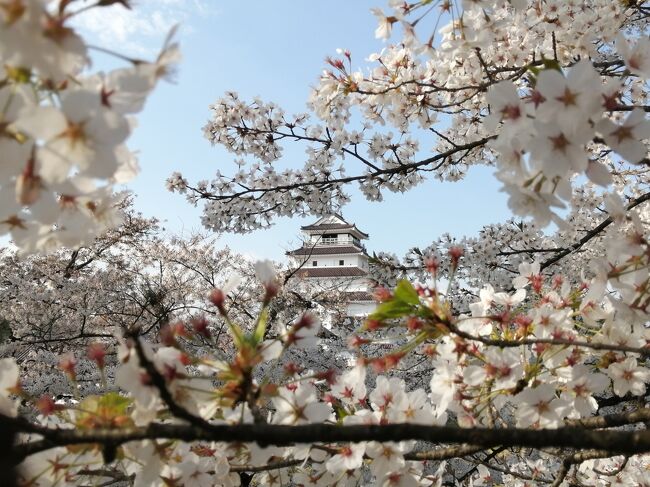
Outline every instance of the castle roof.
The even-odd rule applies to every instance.
[[[344,297],[349,301],[366,302],[373,302],[374,300],[372,293],[364,291],[351,291],[343,293]]]
[[[361,238],[367,238],[370,236],[357,228],[355,224],[351,224],[344,220],[343,217],[337,214],[330,214],[322,217],[312,224],[300,227],[301,229],[310,233],[315,233],[336,230],[346,230],[352,233],[354,233]]]
[[[364,249],[355,245],[351,245],[347,246],[328,246],[324,247],[308,246],[304,246],[295,250],[286,252],[287,255],[301,256],[304,255],[308,256],[319,255],[353,254],[365,253]]]
[[[360,277],[368,275],[366,271],[357,267],[325,267],[323,268],[308,268],[302,269],[297,273],[301,277],[309,278],[316,277]]]

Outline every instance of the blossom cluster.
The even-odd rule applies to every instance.
[[[309,114],[288,115],[274,103],[244,101],[231,92],[215,102],[204,136],[237,156],[237,172],[192,184],[177,172],[168,181],[169,190],[184,193],[192,204],[207,201],[202,222],[208,229],[244,232],[268,226],[276,216],[329,212],[347,203],[346,184],[357,183],[367,199],[380,200],[384,190],[401,192],[423,182],[427,173],[444,180],[460,180],[471,165],[494,162],[515,215],[533,217],[532,224],[516,220],[485,226],[478,237],[458,239],[446,234],[425,250],[413,249],[403,262],[388,254],[377,255],[377,307],[349,337],[347,350],[329,336],[345,335],[308,312],[293,312],[281,290],[283,281],[268,262],[257,263],[252,271],[262,286],[219,276],[206,244],[156,242],[158,256],[131,263],[126,252],[116,251],[104,269],[138,276],[120,281],[117,292],[76,297],[68,279],[98,257],[93,253],[83,265],[76,250],[61,276],[34,275],[8,278],[3,288],[29,287],[33,300],[5,292],[15,302],[10,318],[28,328],[31,310],[40,315],[50,336],[61,303],[80,317],[81,329],[103,330],[93,319],[119,320],[119,330],[110,330],[115,349],[100,341],[56,358],[56,372],[67,395],[38,390],[23,382],[25,364],[12,358],[0,358],[0,421],[19,434],[10,455],[24,484],[43,486],[130,482],[137,486],[202,485],[442,485],[444,481],[470,485],[646,485],[650,444],[647,428],[650,345],[650,250],[647,201],[647,78],[650,73],[650,43],[647,38],[648,9],[640,2],[485,0],[443,2],[390,0],[391,14],[375,9],[378,37],[389,39],[399,23],[403,39],[369,58],[369,71],[354,70],[349,50],[332,57],[309,98]],[[68,1],[0,0],[2,69],[0,143],[7,158],[0,181],[0,225],[25,251],[86,242],[111,219],[112,187],[134,173],[133,158],[124,145],[147,94],[177,56],[176,46],[167,42],[158,61],[88,76],[88,48],[67,23],[85,10]],[[283,142],[305,143],[307,160],[303,168],[281,167]],[[434,6],[442,7],[438,37],[424,31]],[[139,264],[157,267],[161,286],[151,287]],[[405,437],[378,438],[387,427],[404,427]],[[291,440],[307,430],[320,433],[306,441]],[[195,247],[178,259],[171,246]],[[559,227],[553,235],[542,231],[551,220]],[[433,154],[421,148],[430,135]],[[137,245],[145,255],[155,247]],[[96,382],[93,391],[81,382]]]
[[[486,285],[466,314],[456,314],[440,289],[400,281],[394,291],[380,292],[380,303],[349,343],[359,352],[355,364],[343,371],[305,369],[298,363],[286,361],[285,352],[291,348],[315,349],[320,325],[309,313],[298,318],[276,338],[266,338],[268,307],[278,291],[278,281],[268,263],[258,263],[256,272],[263,285],[263,307],[253,326],[246,329],[235,323],[225,302],[226,290],[214,289],[209,299],[227,324],[237,354],[229,360],[215,350],[207,354],[194,354],[189,344],[196,338],[210,336],[199,322],[171,323],[161,333],[161,342],[153,347],[131,333],[120,340],[115,385],[121,390],[67,401],[55,400],[51,395],[31,396],[21,384],[18,367],[12,359],[0,360],[0,413],[15,417],[20,397],[37,412],[39,425],[89,432],[107,428],[117,433],[137,428],[178,424],[177,415],[208,427],[219,425],[267,424],[296,426],[306,424],[357,425],[418,424],[426,426],[553,428],[594,419],[603,397],[644,397],[650,376],[646,365],[650,333],[644,325],[647,312],[634,304],[647,301],[648,290],[633,295],[605,296],[605,286],[597,277],[575,288],[558,276],[549,279],[541,273],[539,263],[520,264],[518,275],[511,282],[514,292],[498,292]],[[27,458],[19,471],[25,482],[51,485],[63,482],[74,484],[96,477],[128,478],[132,475],[136,485],[240,485],[238,473],[260,468],[259,485],[281,485],[291,479],[298,485],[347,485],[373,478],[378,485],[441,485],[448,467],[443,460],[430,467],[421,462],[427,458],[415,441],[338,443],[324,442],[284,447],[235,442],[166,442],[155,438],[121,445],[109,475],[101,466],[110,460],[98,444],[75,448],[48,448]],[[427,387],[408,388],[404,379],[388,375],[415,353],[424,357],[432,371]],[[543,454],[539,464],[514,454],[511,481],[528,476],[545,480],[539,470],[554,457]],[[382,356],[370,356],[364,351],[386,327],[399,331],[389,339],[395,346]],[[632,482],[642,482],[646,457],[640,456],[622,466],[617,473]],[[78,359],[68,354],[58,364],[77,397]],[[101,372],[105,369],[107,349],[93,345],[86,354]],[[607,471],[582,468],[579,475],[585,482],[608,477]],[[458,246],[449,249],[451,265],[457,267],[464,253]],[[621,274],[616,268],[604,277],[615,285]],[[21,437],[19,444],[36,441],[39,431]],[[491,472],[478,471],[479,477],[488,486]],[[432,262],[429,267],[434,278],[439,267]]]
[[[629,35],[643,31],[643,13],[621,3],[596,0],[585,2],[512,2],[496,1],[463,2],[464,12],[456,19],[453,2],[443,2],[437,24],[452,18],[437,34],[424,36],[424,19],[433,14],[428,2],[391,2],[391,14],[374,9],[380,25],[376,36],[390,39],[394,25],[399,24],[404,35],[400,42],[370,56],[368,70],[354,69],[351,51],[340,49],[337,57],[327,57],[327,65],[308,102],[309,113],[287,117],[279,106],[257,99],[247,103],[231,92],[211,106],[214,114],[204,129],[206,137],[240,157],[235,175],[219,171],[214,179],[192,185],[176,172],[169,180],[168,188],[185,193],[191,203],[205,202],[203,222],[210,229],[243,232],[272,225],[273,216],[334,211],[349,202],[346,185],[356,183],[369,200],[382,200],[382,190],[402,192],[424,182],[427,171],[441,180],[458,181],[472,165],[496,162],[514,214],[533,217],[542,228],[551,220],[561,223],[561,216],[552,207],[563,207],[572,198],[570,176],[583,173],[598,184],[609,185],[617,155],[634,164],[644,160],[648,127],[643,106],[647,97],[647,40],[640,35],[638,41]],[[308,157],[302,169],[278,167],[285,142],[304,143]],[[433,134],[433,155],[417,140],[423,130]],[[356,109],[363,124],[353,129]],[[246,155],[260,162],[246,163]]]
[[[0,2],[0,65],[0,145],[4,159],[0,171],[0,235],[10,234],[17,247],[28,253],[65,245],[70,247],[89,242],[103,230],[119,222],[119,213],[114,206],[120,201],[113,188],[132,179],[138,170],[136,158],[125,144],[135,125],[133,115],[140,111],[157,82],[178,58],[177,45],[167,42],[155,63],[131,60],[131,66],[104,72],[90,73],[90,48],[72,27],[77,17],[92,8],[102,8],[118,2],[110,1],[77,8],[77,3],[68,1],[14,0]]]
[[[571,67],[565,77],[558,69],[545,69],[536,76],[533,87],[520,97],[516,85],[510,81],[503,81],[490,88],[487,97],[491,112],[485,123],[491,125],[504,121],[492,146],[498,154],[498,177],[504,184],[504,188],[510,195],[509,206],[515,214],[525,216],[532,215],[539,224],[545,226],[551,219],[562,224],[562,220],[551,211],[550,207],[562,207],[571,197],[571,178],[584,173],[595,184],[607,187],[612,181],[608,168],[602,161],[591,157],[587,145],[604,144],[631,164],[641,164],[646,158],[647,148],[643,141],[650,138],[650,121],[646,120],[644,110],[633,107],[626,119],[620,123],[614,123],[605,112],[615,112],[620,106],[618,101],[624,81],[611,79],[605,84],[589,60],[582,60]],[[630,58],[625,38],[619,36],[618,43],[627,47],[621,49],[629,66]],[[635,74],[645,76],[642,72],[630,67]]]

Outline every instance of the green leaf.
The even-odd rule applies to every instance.
[[[401,280],[398,284],[394,292],[394,296],[396,300],[413,305],[418,305],[420,302],[419,297],[417,292],[410,282],[406,280]]]
[[[111,411],[115,414],[126,414],[128,408],[131,404],[132,400],[129,398],[123,396],[116,392],[110,392],[101,397],[98,402],[98,406],[106,408]]]
[[[76,427],[84,429],[88,428],[105,427],[112,426],[118,423],[124,425],[132,422],[129,418],[128,409],[132,402],[130,398],[122,396],[116,392],[111,392],[101,396],[93,395],[83,399],[79,406],[80,411],[75,421]]]
[[[410,282],[406,280],[401,280],[398,284],[394,291],[393,296],[390,300],[380,304],[369,317],[371,319],[381,320],[398,318],[412,314],[417,311],[420,303],[419,297],[417,292]]]
[[[546,70],[554,70],[558,71],[562,74],[562,70],[560,65],[558,61],[554,59],[548,59],[544,58],[542,61],[544,66]]]
[[[261,343],[264,337],[268,320],[268,308],[264,307],[260,313],[255,330],[252,336],[253,344],[251,345],[255,346],[260,343]]]
[[[371,319],[381,320],[399,318],[411,314],[414,310],[412,305],[399,300],[392,300],[380,304],[369,317]]]
[[[335,405],[333,406],[338,422],[342,424],[343,419],[349,415],[345,408],[339,405]]]
[[[229,317],[225,317],[227,323],[229,328],[229,331],[233,339],[234,344],[238,350],[242,348],[246,340],[246,336],[240,327],[231,321]]]
[[[110,392],[102,396],[93,395],[86,398],[80,404],[82,410],[89,413],[96,413],[100,412],[104,415],[116,416],[126,414],[128,407],[131,405],[132,399],[123,396],[116,392]]]

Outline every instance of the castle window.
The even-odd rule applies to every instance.
[[[312,266],[316,267],[317,265],[317,261],[315,260],[313,261],[312,262]]]
[[[322,243],[325,244],[336,244],[338,240],[338,235],[336,234],[323,234],[322,239]]]
[[[339,260],[339,265],[342,266],[344,265],[344,260]]]

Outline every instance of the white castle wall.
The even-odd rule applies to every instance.
[[[368,266],[367,257],[359,254],[338,254],[334,255],[322,255],[300,256],[294,257],[296,265],[306,264],[302,267],[306,269],[313,267],[357,267],[368,270]],[[340,260],[344,261],[344,265],[340,265]],[[313,266],[313,261],[317,261],[317,265]]]
[[[321,289],[335,289],[341,292],[345,292],[368,291],[369,283],[367,279],[362,278],[339,277],[341,278],[311,278],[305,279],[305,283],[307,284],[316,286]]]
[[[371,302],[352,302],[347,305],[347,315],[351,317],[358,317],[367,316],[374,311],[377,303]]]

